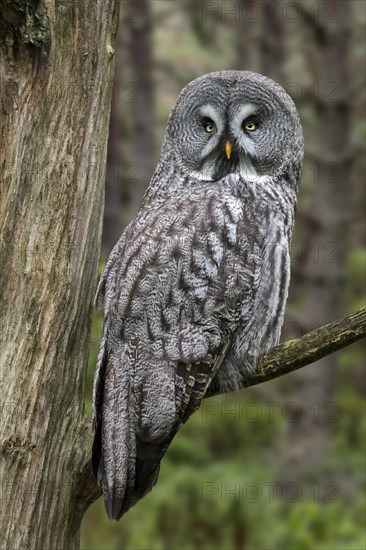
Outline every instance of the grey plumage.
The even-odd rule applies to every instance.
[[[104,311],[104,326],[94,383],[94,428],[93,466],[98,482],[102,485],[108,516],[118,519],[156,483],[161,460],[174,435],[199,405],[205,394],[238,389],[251,374],[260,355],[278,342],[287,298],[290,271],[289,248],[303,157],[303,142],[300,122],[293,101],[280,86],[261,75],[249,72],[221,71],[198,78],[185,87],[170,115],[159,162],[136,218],[127,227],[109,257],[98,287],[97,303]]]

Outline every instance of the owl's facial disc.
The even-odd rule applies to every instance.
[[[171,155],[185,173],[195,179],[215,182],[231,174],[239,175],[244,179],[260,179],[274,176],[285,171],[291,182],[299,172],[302,159],[302,134],[295,107],[291,99],[281,87],[269,79],[255,73],[235,71],[223,71],[200,77],[186,86],[172,111],[168,126],[167,155]]]

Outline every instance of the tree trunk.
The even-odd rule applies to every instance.
[[[1,85],[0,158],[1,174],[0,222],[1,226],[0,257],[0,380],[2,396],[1,404],[0,447],[1,502],[0,529],[3,546],[14,549],[73,549],[79,547],[79,531],[83,512],[97,493],[96,485],[86,483],[90,474],[91,429],[84,413],[83,400],[92,300],[95,288],[101,231],[106,149],[113,70],[113,57],[118,18],[118,0],[85,0],[81,2],[23,1],[0,0]]]

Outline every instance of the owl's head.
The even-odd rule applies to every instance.
[[[202,76],[189,83],[182,91],[169,117],[165,147],[173,147],[174,156],[183,171],[191,177],[205,181],[216,181],[230,174],[238,174],[247,179],[268,176],[272,177],[280,176],[296,188],[300,177],[303,155],[303,139],[300,121],[293,101],[283,88],[270,79],[259,74],[245,71],[219,71]]]

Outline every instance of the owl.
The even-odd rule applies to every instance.
[[[218,71],[199,77],[184,88],[169,116],[159,162],[136,217],[126,228],[108,259],[97,290],[96,303],[104,312],[104,325],[94,381],[93,410],[94,440],[92,462],[97,481],[102,486],[108,517],[118,519],[153,487],[157,480],[160,462],[175,434],[199,406],[204,396],[238,390],[250,380],[260,356],[279,341],[290,277],[290,243],[303,157],[303,139],[300,121],[293,101],[278,84],[259,74],[243,71]]]

